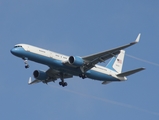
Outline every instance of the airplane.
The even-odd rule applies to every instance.
[[[36,80],[32,80],[30,76],[28,83],[28,85],[41,82],[48,84],[46,83],[50,82],[54,82],[58,79],[62,79],[61,80],[58,84],[64,87],[67,86],[67,82],[64,81],[64,79],[71,78],[74,76],[78,76],[83,79],[88,78],[95,80],[102,81],[102,84],[107,84],[111,82],[118,81],[126,81],[128,76],[143,70],[146,68],[143,68],[143,67],[128,71],[124,72],[122,72],[123,63],[124,63],[125,50],[122,50],[133,45],[139,42],[141,34],[139,34],[134,42],[118,47],[91,55],[81,57],[79,56],[68,56],[54,52],[27,44],[18,44],[16,45],[10,50],[12,54],[23,59],[25,64],[25,68],[29,68],[28,60],[36,62],[42,64],[46,65],[50,68],[46,71],[38,70],[33,71],[33,75],[35,79]],[[110,62],[108,63],[106,67],[98,65],[96,64],[103,62],[111,58]]]

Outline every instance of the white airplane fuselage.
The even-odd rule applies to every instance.
[[[69,56],[64,55],[54,52],[44,49],[30,45],[26,44],[17,44],[12,50],[11,48],[11,53],[16,56],[26,60],[29,60],[46,65],[61,72],[68,73],[77,76],[79,76],[82,72],[80,68],[70,66],[64,64],[68,61],[69,57]],[[121,77],[117,76],[115,72],[105,67],[99,65],[95,65],[94,67],[87,71],[86,72],[85,74],[87,77],[88,78],[101,81],[122,81],[128,79],[125,77]]]

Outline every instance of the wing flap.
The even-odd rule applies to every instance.
[[[118,74],[116,75],[119,77],[123,77],[128,76],[134,74],[143,70],[145,70],[145,68],[140,68],[132,70]]]
[[[111,82],[112,81],[103,81],[102,84],[105,85]]]

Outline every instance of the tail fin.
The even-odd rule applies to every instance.
[[[123,50],[121,50],[117,57],[113,57],[107,65],[106,67],[111,70],[116,71],[114,72],[121,73],[122,71],[122,69],[124,61],[125,51]]]

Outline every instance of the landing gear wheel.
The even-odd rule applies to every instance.
[[[67,83],[65,82],[63,83],[62,84],[63,87],[67,86]]]
[[[29,65],[25,65],[26,70],[28,67],[29,69]]]
[[[67,82],[59,82],[59,85],[64,87],[67,86]]]
[[[62,82],[59,82],[60,87],[62,84]]]
[[[87,78],[85,77],[87,76],[83,73],[78,76],[81,77],[83,79]]]
[[[27,58],[23,58],[25,66],[25,68],[29,68],[28,59]]]
[[[64,82],[64,86],[67,86],[67,82]]]
[[[64,82],[64,73],[60,73],[61,82],[59,82],[59,85],[64,87],[67,86],[67,82]]]

